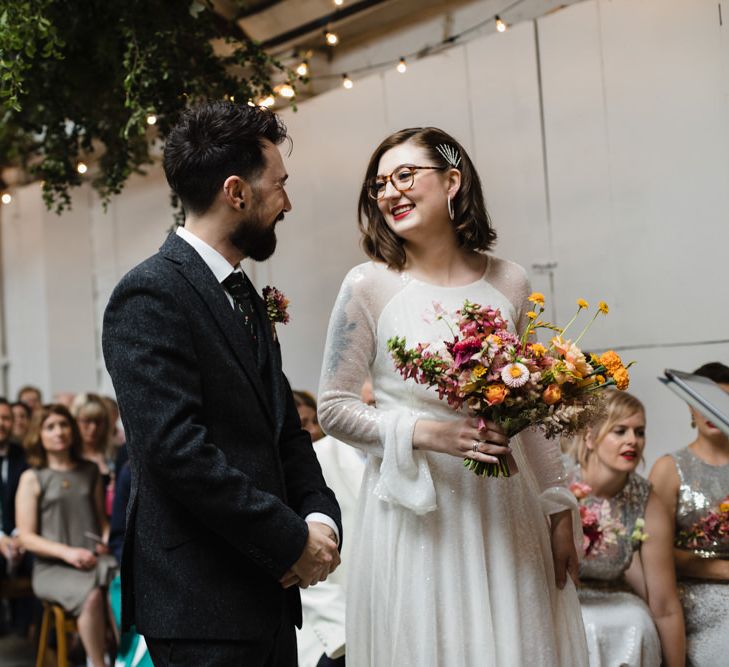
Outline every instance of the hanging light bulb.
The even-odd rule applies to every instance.
[[[334,5],[338,7],[342,6],[344,1],[345,0],[334,0]]]
[[[286,83],[280,85],[276,87],[275,92],[282,97],[287,98],[293,98],[295,95],[295,90],[290,84]]]
[[[406,58],[401,58],[396,68],[399,73],[404,74],[407,70],[407,65],[405,59]]]
[[[0,199],[2,202],[2,204],[9,205],[12,201],[12,196],[8,193],[3,193],[1,198]]]
[[[336,46],[339,42],[339,38],[336,33],[332,32],[332,31],[327,29],[324,33],[325,39],[328,46]]]
[[[353,88],[353,81],[349,78],[347,74],[343,74],[342,77],[342,84],[344,88],[349,90]]]
[[[157,119],[156,115],[152,114],[149,114],[146,118],[146,120],[147,124],[151,126],[156,124],[157,123]]]
[[[263,96],[259,98],[257,102],[258,106],[267,107],[272,107],[275,103],[275,99],[273,95],[266,95],[268,96]]]
[[[77,163],[76,168],[76,169],[78,173],[83,175],[84,174],[88,171],[88,167],[87,166],[84,162],[81,161]]]
[[[495,22],[497,31],[502,33],[506,31],[508,27],[506,23],[497,15],[495,17]]]
[[[296,69],[297,76],[304,77],[308,75],[309,71],[308,61],[303,59]]]

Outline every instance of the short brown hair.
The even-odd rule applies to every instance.
[[[70,452],[71,459],[77,462],[82,460],[82,446],[80,432],[76,421],[67,408],[61,404],[49,404],[41,407],[33,416],[24,443],[28,464],[36,468],[43,468],[47,466],[47,454],[42,444],[41,435],[43,425],[50,416],[57,415],[67,419],[71,427],[72,437]]]
[[[297,408],[305,406],[311,408],[316,414],[317,408],[317,403],[315,398],[310,392],[303,390],[292,390],[294,401]]]
[[[404,129],[389,136],[377,147],[370,159],[360,193],[358,208],[358,221],[362,237],[362,245],[365,252],[372,260],[385,262],[390,268],[403,269],[406,258],[403,246],[404,241],[388,227],[376,201],[368,195],[368,185],[376,178],[380,159],[390,149],[410,140],[425,149],[435,165],[446,168],[452,167],[436,149],[438,145],[445,144],[456,150],[462,159],[458,169],[461,174],[461,185],[453,200],[454,212],[454,231],[460,246],[470,250],[485,252],[494,246],[497,236],[487,211],[479,176],[468,154],[458,141],[442,130],[434,127],[418,127]]]
[[[642,413],[645,417],[645,407],[640,400],[628,392],[615,389],[605,389],[603,409],[590,425],[591,438],[594,443],[599,443],[610,431],[616,423],[637,413]],[[580,465],[585,466],[590,455],[590,451],[587,446],[587,433],[583,433],[575,439],[572,451],[576,454],[576,458]]]

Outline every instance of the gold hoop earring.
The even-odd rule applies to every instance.
[[[455,219],[454,210],[451,196],[449,195],[447,199],[447,206],[450,219],[452,221]]]

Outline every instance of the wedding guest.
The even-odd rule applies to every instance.
[[[675,521],[675,548],[674,553],[686,623],[688,662],[694,667],[706,667],[726,664],[729,656],[729,534],[725,533],[721,536],[710,535],[704,538],[694,535],[696,524],[722,511],[720,507],[729,496],[729,437],[694,408],[689,408],[692,427],[696,429],[696,437],[688,446],[657,460],[650,474],[650,480]],[[729,394],[729,366],[713,361],[702,366],[694,372],[715,382]],[[723,511],[725,518],[729,511]]]
[[[463,307],[464,300],[499,308],[515,332],[525,326],[530,287],[524,268],[490,253],[497,237],[487,213],[478,174],[463,146],[442,130],[430,127],[405,129],[388,137],[377,147],[368,164],[359,199],[359,217],[364,249],[372,261],[353,268],[344,280],[330,320],[320,388],[319,420],[325,433],[361,449],[367,457],[357,516],[358,532],[352,539],[347,596],[347,663],[351,666],[394,666],[583,665],[588,658],[577,592],[568,572],[576,574],[578,561],[573,539],[573,517],[578,504],[567,488],[558,445],[531,432],[509,440],[496,423],[479,423],[451,410],[434,389],[405,382],[395,368],[385,342],[395,335],[411,341],[436,343],[444,338],[443,323],[424,319],[436,299],[448,312]],[[511,453],[521,471],[507,479],[483,479],[464,468],[463,458],[492,464]],[[363,403],[359,392],[366,377],[372,378],[376,406]]]
[[[59,604],[77,619],[79,635],[92,667],[104,667],[106,624],[105,598],[103,591],[113,575],[116,563],[107,548],[108,524],[103,509],[103,490],[98,466],[83,459],[81,438],[77,424],[65,405],[52,404],[43,407],[34,415],[25,444],[30,468],[21,477],[17,495],[17,521],[21,544],[36,556],[32,578],[33,590],[38,598]]]
[[[301,591],[303,618],[303,626],[297,633],[298,653],[300,667],[344,667],[346,655],[345,622],[347,567],[351,552],[352,537],[357,527],[356,510],[364,467],[364,457],[360,450],[347,446],[330,436],[325,436],[314,443],[314,449],[328,487],[334,491],[341,509],[344,532],[349,536],[343,545],[342,564],[327,580]],[[371,382],[367,381],[363,386],[361,396],[364,403],[374,405]]]
[[[64,405],[70,409],[76,396],[75,392],[62,391],[54,394],[53,399],[53,403],[60,404]]]
[[[17,535],[16,522],[15,499],[20,477],[28,467],[21,447],[12,437],[14,419],[10,404],[5,398],[0,398],[0,580],[17,576],[26,576],[30,574],[31,560],[23,548]],[[32,611],[32,600],[26,599],[10,600],[10,620],[12,628],[19,634],[26,634],[31,621]],[[0,629],[4,629],[3,619],[0,617]]]
[[[686,662],[683,617],[676,586],[672,550],[673,530],[669,515],[650,483],[635,472],[644,456],[646,423],[644,406],[638,399],[624,391],[610,390],[607,396],[605,411],[576,442],[577,462],[567,474],[582,505],[600,521],[601,539],[597,544],[590,544],[580,566],[581,587],[579,593],[587,636],[591,665],[623,665],[627,667],[658,667],[662,664],[669,666],[682,666]]]
[[[86,460],[96,463],[100,471],[105,492],[111,483],[113,475],[113,460],[111,456],[111,426],[109,413],[102,397],[93,393],[81,393],[76,396],[71,406],[70,411],[77,421],[82,445],[82,457]]]
[[[13,418],[13,425],[12,436],[15,441],[19,443],[23,442],[27,432],[32,413],[31,409],[24,403],[20,401],[15,402],[10,404]]]
[[[293,391],[294,400],[301,423],[302,428],[310,434],[313,443],[325,436],[318,421],[316,400],[312,394],[306,391],[298,390]]]
[[[40,389],[32,385],[25,385],[18,391],[16,400],[24,403],[34,412],[42,406],[42,393]]]

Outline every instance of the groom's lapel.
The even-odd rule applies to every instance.
[[[278,429],[278,419],[271,414],[268,396],[257,367],[257,363],[250,346],[245,344],[248,335],[227,298],[224,289],[217,280],[212,272],[192,246],[172,232],[160,250],[161,254],[177,264],[177,269],[198,293],[225,337],[237,359],[257,393],[267,416]]]
[[[280,347],[278,343],[274,338],[274,327],[268,316],[265,302],[258,292],[254,289],[254,304],[261,326],[263,338],[267,348],[271,378],[272,407],[274,415],[274,421],[276,429],[276,442],[278,440],[284,417],[284,411],[286,404],[285,389],[283,381]]]

